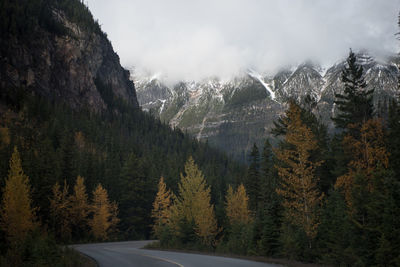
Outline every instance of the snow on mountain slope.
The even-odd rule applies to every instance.
[[[261,144],[270,134],[270,130],[275,120],[285,111],[287,100],[294,99],[299,102],[303,102],[306,96],[311,96],[317,103],[315,111],[329,127],[333,126],[330,118],[335,115],[336,110],[334,105],[335,93],[343,93],[343,86],[341,80],[342,70],[346,62],[343,60],[329,68],[323,69],[318,65],[307,62],[291,69],[284,69],[271,76],[264,76],[252,70],[230,80],[223,81],[215,77],[199,81],[183,81],[171,86],[164,85],[158,76],[140,77],[134,77],[139,103],[144,110],[150,110],[163,121],[190,133],[198,139],[207,140],[211,143],[242,159],[254,142]],[[384,62],[378,62],[364,54],[359,54],[359,62],[364,67],[365,79],[368,84],[368,89],[375,88],[374,97],[374,102],[377,107],[397,94],[397,83],[399,72],[396,66],[392,61]]]
[[[271,97],[272,100],[276,100],[276,96],[274,91],[272,90],[271,85],[265,82],[263,76],[253,70],[249,70],[248,73],[250,76],[258,80],[265,88]]]

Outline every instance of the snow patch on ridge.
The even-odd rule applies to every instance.
[[[160,99],[158,100],[162,102],[162,104],[160,108],[159,114],[161,115],[163,110],[164,110],[164,106],[165,106],[166,99]]]
[[[274,92],[269,84],[265,82],[262,76],[263,75],[261,75],[253,70],[249,70],[248,73],[249,75],[259,81],[265,88],[271,97],[271,99],[277,102],[276,100],[276,96],[275,92]]]

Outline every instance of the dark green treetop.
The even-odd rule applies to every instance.
[[[339,112],[332,118],[337,128],[348,130],[351,128],[359,128],[360,125],[373,117],[374,111],[372,102],[374,89],[366,90],[367,85],[364,79],[363,72],[363,67],[357,63],[356,55],[350,50],[346,65],[343,70],[342,75],[342,81],[344,84],[344,94],[335,94],[336,99],[334,102],[337,106]]]

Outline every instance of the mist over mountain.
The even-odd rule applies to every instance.
[[[255,0],[225,0],[219,1],[207,0],[196,3],[178,0],[168,1],[157,0],[145,1],[136,0],[130,1],[118,0],[114,1],[98,0],[89,0],[88,5],[95,17],[101,21],[102,29],[106,31],[114,47],[121,58],[122,65],[128,68],[135,67],[138,72],[163,74],[163,81],[171,85],[183,80],[200,80],[215,76],[223,80],[232,79],[250,68],[261,73],[266,72],[271,76],[285,66],[296,66],[310,59],[325,67],[330,67],[339,59],[347,57],[349,47],[357,51],[365,48],[374,58],[385,59],[387,55],[397,52],[396,37],[399,0],[387,0],[383,1],[369,0],[338,1],[278,0],[259,1]]]
[[[395,34],[400,26],[397,13],[400,0],[262,0],[147,1],[63,0],[0,0],[0,266],[102,266],[112,262],[115,266],[175,264],[181,266],[261,266],[268,262],[284,265],[373,266],[400,266],[400,70],[400,56],[395,54]],[[138,248],[146,243],[155,257],[138,252]],[[229,256],[217,257],[195,255],[200,252]],[[76,249],[91,257],[83,257]]]
[[[248,70],[231,79],[223,80],[214,77],[197,81],[181,81],[171,85],[164,83],[160,75],[141,76],[133,71],[132,77],[136,86],[139,103],[143,109],[148,111],[173,127],[177,127],[191,134],[200,140],[205,140],[244,161],[253,144],[256,143],[261,146],[265,139],[273,137],[270,132],[274,122],[287,109],[287,100],[292,99],[303,105],[307,104],[307,99],[311,99],[313,112],[333,131],[334,126],[331,119],[337,111],[334,105],[335,93],[343,93],[343,86],[341,76],[345,63],[345,59],[341,59],[335,64],[327,68],[308,61],[297,66],[279,70],[275,75],[266,75],[252,70]],[[391,98],[396,97],[398,76],[399,74],[394,57],[385,61],[374,58],[364,52],[359,52],[357,56],[359,64],[363,66],[365,79],[368,85],[367,89],[375,88],[374,97],[374,104],[377,112],[388,106]]]

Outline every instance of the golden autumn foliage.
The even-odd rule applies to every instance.
[[[74,138],[75,143],[78,149],[81,150],[85,147],[86,141],[85,143],[85,138],[82,132],[80,131],[79,131],[75,133]]]
[[[358,173],[362,173],[367,180],[367,189],[371,192],[374,190],[372,181],[373,177],[373,172],[379,167],[387,168],[389,163],[389,153],[387,152],[384,140],[384,133],[382,123],[379,119],[371,119],[362,125],[360,133],[361,133],[361,137],[357,139],[350,135],[346,135],[343,141],[343,145],[347,154],[351,156],[351,160],[348,164],[348,172],[337,179],[335,186],[335,188],[339,188],[343,189],[346,201],[351,210],[352,207],[352,191],[354,184],[355,175]]]
[[[167,225],[169,226],[174,233],[176,235],[180,235],[180,221],[185,218],[184,217],[181,210],[180,209],[177,204],[176,206],[177,199],[178,198],[174,195],[172,195],[172,203],[174,203],[176,204],[172,204],[169,209],[169,217]]]
[[[0,127],[0,149],[1,149],[9,145],[11,140],[10,138],[9,129],[6,127]]]
[[[71,235],[71,230],[70,203],[71,205],[70,199],[68,195],[68,185],[64,179],[64,185],[62,191],[58,182],[53,186],[52,191],[53,195],[50,201],[50,210],[52,218],[56,233],[63,239],[66,240],[70,239]]]
[[[108,239],[110,233],[116,232],[119,220],[117,216],[118,212],[117,204],[109,202],[107,191],[99,184],[93,192],[93,200],[91,204],[88,203],[88,198],[86,192],[86,188],[84,184],[84,178],[78,176],[74,187],[74,191],[72,195],[68,196],[68,187],[65,180],[62,191],[58,182],[52,188],[53,195],[50,199],[50,209],[56,234],[63,240],[69,240],[73,231],[85,231],[88,225],[92,234],[96,240],[104,240]]]
[[[119,220],[117,216],[118,211],[116,203],[112,203],[109,201],[107,191],[99,184],[93,192],[93,200],[91,208],[93,215],[89,222],[93,236],[98,240],[105,240],[109,238],[109,233],[116,229]]]
[[[300,115],[301,109],[295,104],[291,102],[284,122],[288,125],[285,140],[289,147],[276,151],[277,158],[284,164],[281,166],[276,166],[281,179],[280,188],[277,189],[277,193],[283,197],[283,205],[286,210],[286,217],[292,224],[300,226],[305,232],[307,236],[311,239],[316,236],[319,223],[319,217],[316,209],[321,203],[323,196],[317,188],[317,184],[318,180],[314,173],[316,168],[322,164],[322,162],[313,162],[310,160],[311,152],[317,149],[317,142],[311,130],[302,121]]]
[[[195,226],[195,232],[205,245],[211,245],[215,243],[215,238],[219,231],[214,212],[214,206],[210,204],[211,197],[210,194],[210,189],[207,185],[203,175],[195,163],[192,157],[190,157],[185,165],[185,175],[181,174],[181,180],[179,184],[179,197],[176,198],[175,204],[171,208],[171,220],[172,228],[178,230],[177,223],[182,218],[189,222],[194,222]]]
[[[228,187],[226,198],[226,213],[228,218],[231,225],[238,224],[246,224],[252,221],[251,215],[248,206],[248,197],[245,190],[245,188],[242,183],[235,192],[231,186]]]
[[[21,161],[17,148],[14,148],[14,151],[10,160],[10,167],[8,176],[5,182],[5,186],[3,192],[0,215],[1,215],[1,228],[5,233],[8,240],[12,243],[24,240],[28,232],[32,230],[35,226],[35,213],[36,209],[32,207],[31,192],[31,188],[29,182],[29,177],[25,175],[22,168]]]
[[[205,190],[200,190],[196,197],[196,201],[194,207],[193,207],[196,211],[194,215],[194,219],[196,226],[196,233],[202,240],[204,244],[209,245],[214,244],[216,235],[218,234],[219,230],[217,226],[217,222],[215,216],[214,209],[214,205],[210,204],[211,197],[209,187]]]
[[[154,220],[153,230],[156,236],[159,236],[159,233],[160,229],[168,223],[170,215],[169,211],[171,204],[172,199],[172,195],[170,190],[166,188],[166,185],[163,177],[161,177],[158,186],[158,191],[155,199],[153,203],[152,217]]]
[[[89,211],[88,197],[86,192],[86,188],[84,184],[84,178],[80,176],[77,176],[76,182],[74,186],[74,190],[73,194],[70,198],[70,203],[71,207],[70,209],[71,221],[74,225],[79,227],[83,229],[87,222],[87,219]]]

